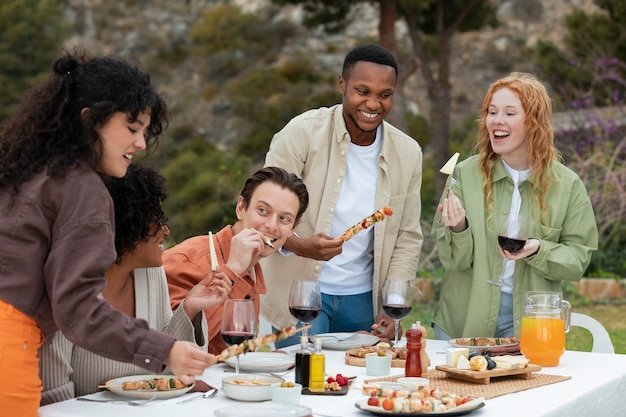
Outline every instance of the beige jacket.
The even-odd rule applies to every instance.
[[[374,316],[379,310],[379,296],[386,277],[415,277],[423,238],[420,223],[421,204],[420,195],[422,176],[422,153],[418,142],[384,121],[382,135],[383,139],[378,163],[379,169],[376,200],[376,208],[387,206],[393,208],[393,215],[374,225],[374,259],[373,294]],[[308,111],[294,118],[279,132],[273,137],[265,162],[265,166],[279,166],[301,177],[308,189],[310,201],[296,232],[306,238],[319,232],[330,233],[333,217],[333,211],[336,204],[346,170],[347,155],[350,139],[342,114],[342,104],[327,108],[321,108]],[[261,261],[269,293],[261,297],[261,314],[275,327],[282,328],[295,324],[287,306],[292,279],[317,279],[323,262],[292,255],[286,256],[276,253]]]

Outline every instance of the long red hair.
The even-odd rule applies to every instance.
[[[560,155],[555,145],[552,121],[552,106],[550,97],[544,85],[531,74],[514,72],[491,84],[486,93],[481,110],[481,115],[478,121],[477,141],[476,146],[479,152],[479,166],[484,178],[483,189],[488,211],[492,215],[494,207],[492,170],[499,157],[492,149],[488,130],[486,126],[486,119],[493,95],[497,91],[503,88],[507,88],[514,92],[521,102],[525,115],[526,139],[528,152],[527,161],[536,179],[533,184],[532,193],[538,203],[540,211],[540,218],[542,222],[547,208],[544,198],[553,180],[549,168],[554,161],[560,160]]]

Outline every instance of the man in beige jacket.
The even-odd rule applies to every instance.
[[[261,314],[277,329],[296,323],[289,313],[288,302],[291,282],[296,279],[319,280],[323,304],[322,314],[312,322],[311,334],[329,332],[371,330],[382,337],[393,338],[393,320],[380,312],[380,294],[386,279],[415,278],[423,237],[420,228],[422,164],[421,148],[415,140],[384,121],[391,108],[397,77],[397,63],[389,51],[377,45],[365,45],[354,48],[346,57],[338,83],[339,90],[343,97],[342,104],[308,111],[294,118],[273,137],[265,162],[266,166],[279,166],[303,178],[309,192],[310,204],[295,235],[285,242],[282,253],[276,253],[261,261],[269,293],[262,297]],[[345,243],[341,237],[344,230],[381,207],[392,207],[393,215],[363,231]],[[277,345],[293,344],[295,340],[287,340]]]

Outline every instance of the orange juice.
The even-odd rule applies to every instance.
[[[565,350],[565,331],[564,320],[560,318],[535,315],[531,315],[522,317],[520,340],[520,349],[523,354],[531,363],[543,366],[558,366],[560,358]]]

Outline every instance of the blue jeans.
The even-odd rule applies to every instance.
[[[361,330],[370,331],[374,320],[372,298],[372,292],[370,291],[365,293],[353,295],[330,295],[322,293],[322,310],[319,316],[311,323],[312,327],[307,331],[310,336],[317,334],[333,332],[353,332]],[[287,346],[299,344],[299,334],[274,343],[277,349]],[[298,323],[299,327],[303,323]],[[278,331],[274,327],[273,331]]]

